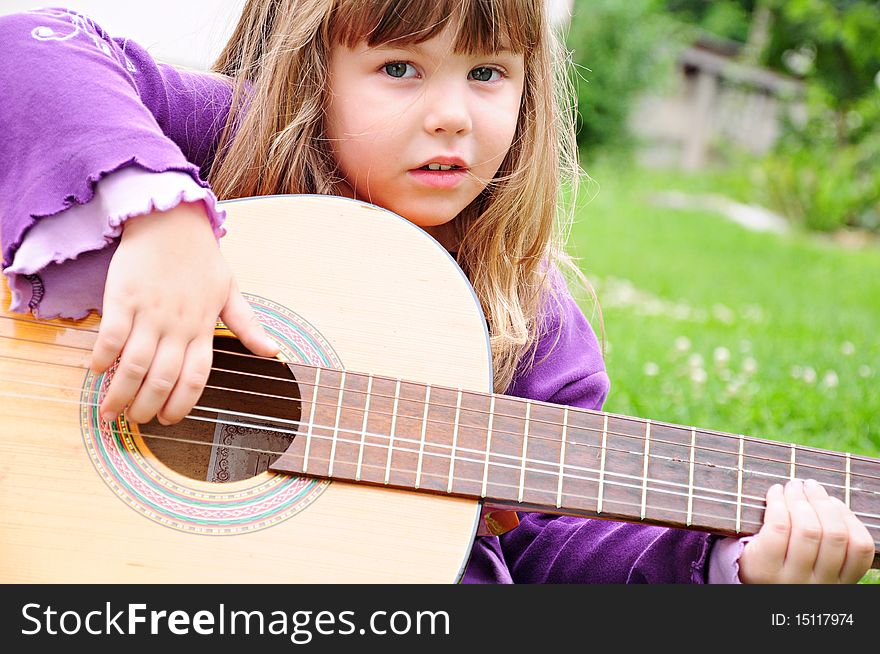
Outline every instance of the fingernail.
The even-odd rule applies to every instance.
[[[819,483],[816,480],[812,479],[807,479],[805,483],[805,486],[812,489],[815,489],[819,487]]]
[[[118,415],[118,414],[115,413],[111,411],[112,412],[107,412],[103,413],[103,420],[108,423],[111,422],[115,421]]]
[[[782,485],[777,483],[778,484],[773,484],[770,489],[771,491],[776,492],[781,492],[783,491],[783,487]]]

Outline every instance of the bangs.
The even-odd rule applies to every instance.
[[[466,55],[485,54],[506,50],[519,54],[528,54],[539,44],[543,18],[542,0],[392,0],[338,0],[331,16],[330,32],[338,43],[351,48],[364,41],[369,47],[386,46],[407,46],[424,42],[438,35],[447,27],[451,27],[455,35],[453,53]]]

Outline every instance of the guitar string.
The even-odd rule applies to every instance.
[[[237,412],[229,409],[196,405],[194,409],[205,411],[240,415],[270,422],[282,422],[293,425],[308,426],[308,422],[299,422],[279,417]],[[620,453],[644,458],[644,452],[597,445],[577,443],[566,440],[566,444],[577,445],[581,447]],[[82,388],[39,382],[30,382],[16,379],[16,383],[55,388],[72,391],[82,392]],[[738,474],[740,468],[700,461],[694,458],[693,463],[697,465]],[[690,464],[692,460],[666,456],[654,453],[649,453],[647,458],[682,464]],[[790,476],[783,476],[765,472],[744,470],[747,474],[764,476],[770,479],[783,480],[790,479]],[[847,487],[829,482],[822,482],[825,487],[839,489],[845,492]],[[850,487],[850,493],[874,493],[874,491]],[[339,404],[321,403],[316,403],[320,406],[338,408]],[[423,418],[412,416],[402,416],[405,418],[416,421],[423,422]],[[557,462],[533,460],[542,464],[556,466]],[[482,426],[460,425],[460,427],[483,430]],[[233,392],[252,393],[254,392],[238,389],[223,389]],[[320,428],[333,429],[331,426],[314,423],[313,426]],[[341,429],[338,431],[344,431],[352,433],[361,433],[361,430]],[[428,442],[428,447],[451,447]],[[513,433],[493,429],[493,433]],[[542,438],[542,440],[549,440],[555,443],[561,443],[552,439]],[[472,450],[476,453],[485,454],[485,451]],[[367,431],[367,435],[382,436]],[[0,377],[0,381],[11,381],[11,380]],[[275,396],[287,400],[291,399],[283,396]],[[447,423],[440,421],[431,421],[446,425]],[[89,392],[96,394],[101,391],[95,390]],[[800,467],[806,468],[811,466],[804,464]],[[386,413],[374,412],[383,415],[392,415]],[[540,438],[533,435],[533,440]],[[40,396],[49,400],[48,396]],[[255,393],[264,398],[263,394]],[[851,477],[860,475],[851,474]],[[729,495],[735,495],[731,491]]]
[[[261,452],[269,454],[273,451],[259,450],[231,445],[218,445],[211,443],[186,439],[180,439],[164,436],[139,432],[140,436],[151,439],[178,441],[210,447],[238,449]],[[655,509],[674,514],[685,514],[685,519],[679,524],[687,524],[687,510],[655,506],[648,504],[646,508],[651,511]],[[741,534],[750,530],[754,533],[763,523],[746,518],[741,521]],[[641,503],[609,498],[605,495],[604,500],[606,504],[612,503],[620,506],[641,508]],[[691,525],[697,522],[692,518],[705,518],[718,520],[719,516],[715,514],[708,514],[695,511],[690,511]],[[585,500],[594,502],[598,500],[598,496],[564,493],[563,497],[573,498],[577,500]],[[445,482],[447,478],[446,474],[427,471],[422,471],[422,478],[436,478]],[[519,485],[496,482],[492,482],[490,486],[519,490]],[[482,478],[456,477],[461,481],[481,486]],[[361,468],[371,468],[384,472],[384,465],[363,462]],[[361,480],[371,485],[385,487],[408,487],[381,483],[371,480]],[[316,462],[329,463],[329,458],[319,457],[310,457],[310,460]],[[555,495],[555,492],[544,491],[526,486],[524,490],[528,492],[543,492]],[[766,505],[758,506],[744,503],[742,508],[753,508],[759,510],[764,510]],[[473,500],[474,496],[451,493],[442,493],[448,496],[463,496]],[[540,511],[547,512],[553,505],[533,505],[542,507]],[[640,486],[620,483],[615,485],[641,489]],[[590,512],[598,516],[610,513],[609,511],[600,511],[598,512]],[[492,498],[480,498],[485,500],[494,507]],[[684,495],[666,491],[672,496],[683,497]],[[417,455],[418,450],[401,449]],[[466,460],[482,465],[484,461]],[[868,526],[880,529],[880,524]],[[519,510],[514,505],[510,505],[512,510]],[[350,481],[350,479],[341,478],[340,481]],[[355,444],[360,444],[356,441],[346,441]],[[590,478],[579,478],[589,482]],[[702,496],[692,496],[699,500]],[[735,504],[730,502],[719,502],[726,504]],[[423,484],[423,488],[428,488],[427,484]],[[709,500],[716,503],[718,500]],[[432,491],[437,489],[428,489]],[[445,488],[445,484],[441,485]]]
[[[693,427],[694,431],[702,435],[715,436],[733,441],[737,444],[737,451],[697,446],[694,448],[738,457],[738,444],[740,440],[790,451],[791,445],[742,435],[738,435]],[[284,362],[251,354],[232,352],[215,348],[213,352],[285,365],[289,364],[313,370],[319,369],[335,372],[343,371],[294,362]],[[569,407],[570,413],[607,417],[617,420],[636,423],[646,427],[649,420],[576,407]],[[876,463],[875,459],[865,456],[827,451],[798,444],[799,450],[803,453],[818,453],[827,458],[846,459]],[[210,370],[268,379],[277,382],[297,384],[314,388],[315,383],[238,371],[216,368]],[[503,396],[505,400],[515,403],[546,406],[556,410],[562,409],[566,406],[511,396]],[[691,427],[651,420],[651,427],[662,427],[680,431],[689,432]],[[776,459],[747,454],[743,457],[790,466],[790,458]],[[489,395],[472,391],[445,387],[438,385],[431,388],[447,390],[453,392],[459,390],[473,397],[489,397]],[[809,467],[819,470],[840,473],[844,471],[799,462],[798,466]],[[642,440],[643,436],[610,431],[606,434]],[[71,345],[53,343],[53,345],[83,351],[90,351],[90,349]],[[531,423],[539,423],[560,427],[559,422],[535,419]],[[14,340],[23,340],[45,345],[43,341],[32,340],[0,335],[0,338],[8,338]],[[495,413],[494,417],[504,417],[522,420],[523,416]],[[687,447],[684,443],[654,439],[655,442]],[[347,372],[347,377],[366,377],[368,373]],[[384,379],[391,382],[397,381],[396,379],[375,374],[373,379]],[[339,392],[338,387],[319,384],[317,388],[323,388]],[[488,415],[488,411],[477,409],[466,409],[472,413]],[[579,429],[601,433],[600,429],[587,427],[575,427]],[[863,473],[850,473],[872,479],[880,478]],[[372,393],[371,396],[393,399],[393,396]],[[454,409],[454,406],[434,403],[433,406]],[[422,382],[400,380],[417,385],[426,385]],[[365,393],[355,389],[344,389],[351,393]],[[501,432],[518,436],[522,435],[515,432]],[[73,367],[80,367],[70,364],[55,364]],[[25,320],[29,324],[41,324],[36,322]],[[581,446],[582,444],[571,442],[572,446]],[[344,406],[347,408],[357,410],[357,407]],[[406,401],[419,402],[414,399]],[[225,389],[232,391],[236,389]]]
[[[142,438],[152,438],[219,448],[232,448],[268,454],[279,454],[274,451],[211,443],[207,442],[150,434],[139,432]],[[704,500],[714,503],[734,506],[738,503],[691,493],[687,494],[651,487],[652,491],[674,497],[689,497],[694,500]],[[219,421],[198,416],[191,416],[187,418],[217,424],[223,424],[240,427],[250,427],[262,430],[263,425],[252,425],[247,423]],[[360,446],[362,442],[343,438],[335,438],[313,434],[313,438],[321,440],[335,440],[339,442]],[[623,482],[609,481],[605,484],[611,487],[631,488],[641,490],[642,484],[630,484]],[[569,493],[563,493],[564,497],[594,501],[598,500],[598,496],[581,495]],[[626,502],[605,496],[603,500],[627,506],[636,506],[641,507],[641,503]],[[476,464],[481,467],[486,464],[484,459],[456,458],[457,461]],[[687,513],[686,511],[646,504],[646,509]],[[581,481],[598,482],[596,478],[567,474],[567,478]],[[493,462],[490,466],[521,470],[521,466]],[[533,473],[554,475],[554,472],[527,467],[526,470]],[[763,509],[765,505],[756,505],[745,502],[739,505],[747,509],[751,508],[759,510]],[[429,476],[447,479],[446,475],[423,470],[423,476]],[[506,484],[492,481],[492,486],[519,489],[518,485]],[[606,471],[606,475],[620,476],[640,481],[640,477],[618,473],[610,473]],[[524,490],[554,495],[556,492],[527,487]],[[419,450],[399,447],[395,451],[417,454]],[[362,468],[363,466],[384,470],[386,466],[367,463],[361,463]],[[479,484],[482,480],[478,479],[456,477],[461,481]],[[364,447],[382,448],[386,450],[388,446],[364,442]],[[425,452],[427,456],[451,459],[449,455]],[[711,514],[694,513],[692,510],[691,515],[715,518],[719,517]],[[316,457],[310,457],[310,461],[324,461],[329,462],[330,458]],[[62,400],[50,397],[50,401],[77,403],[71,400]],[[410,439],[396,438],[396,441],[417,442]],[[656,480],[660,483],[676,486],[683,485]],[[866,526],[880,529],[880,525],[871,525],[869,522]],[[344,463],[356,465],[352,463],[336,461],[337,465]],[[497,455],[506,458],[517,458],[503,455]],[[712,491],[721,494],[730,494],[720,491]],[[33,397],[31,396],[15,395],[19,397]],[[591,469],[584,469],[590,472],[597,472]],[[759,524],[748,520],[749,524]],[[404,472],[414,473],[412,469]],[[712,490],[698,488],[694,490]],[[872,517],[869,513],[863,517]],[[384,435],[376,435],[382,439]]]
[[[692,489],[690,493],[680,493],[676,491],[657,488],[649,489],[655,492],[680,497],[690,497],[694,499],[703,499],[717,504],[739,505],[743,507],[759,509],[763,506],[731,501],[693,494],[693,490],[707,491],[723,495],[734,495],[734,493],[712,489],[697,487],[660,480],[651,480],[657,483],[675,487]],[[363,435],[364,442],[336,437],[318,435],[313,433],[311,438],[347,443],[360,446],[388,449],[388,445],[377,444],[366,442],[365,437],[369,435],[381,439],[390,440],[390,436],[379,434],[371,434],[351,429],[339,429],[338,431]],[[230,422],[198,416],[190,415],[187,419],[210,423],[252,428],[260,430],[302,436],[298,431],[278,429],[267,429],[265,425],[261,425],[238,422]],[[605,476],[615,476],[639,481],[639,484],[628,484],[623,482],[607,481],[608,486],[642,489],[647,482],[643,477],[612,472],[605,470]],[[469,463],[521,470],[523,466],[492,462],[487,463],[485,459],[469,459],[457,456],[454,460]],[[83,405],[79,401],[19,394],[0,393],[2,395]],[[561,477],[580,481],[599,482],[597,478],[583,477],[564,472]],[[558,478],[560,475],[554,471],[526,467],[527,471],[539,474],[550,475]],[[563,467],[587,472],[596,473],[601,471],[568,464]],[[548,462],[526,458],[526,461],[558,468],[558,462]],[[446,459],[453,459],[451,455],[428,452],[426,450],[425,455]],[[880,515],[861,512],[854,512],[858,517],[880,518]],[[520,461],[520,457],[500,454],[490,454],[496,458],[505,458]],[[395,441],[400,441],[417,444],[421,441],[395,436]],[[195,443],[211,447],[223,447],[225,446],[195,440]],[[250,448],[241,448],[269,454],[281,454],[276,451],[261,450]],[[230,413],[250,417],[261,418],[250,414],[218,410],[223,413]],[[415,454],[419,451],[407,448],[396,448],[396,451],[407,452]],[[187,439],[180,439],[172,437],[161,437],[165,440],[187,442],[191,442]],[[431,444],[431,448],[444,449],[451,449],[451,446]],[[580,499],[598,499],[597,497],[581,496],[565,494]],[[308,425],[307,422],[284,420],[290,424]],[[763,502],[762,498],[749,495],[739,496]],[[467,450],[484,456],[486,451],[472,450]],[[323,425],[316,425],[320,428],[331,430],[336,428]],[[549,493],[553,492],[531,488],[527,490]],[[198,408],[203,411],[219,411],[216,409]],[[348,462],[336,462],[351,465],[356,464]],[[880,525],[867,525],[879,529]],[[861,491],[871,494],[877,494],[872,491]],[[520,486],[509,486],[516,489]],[[98,406],[95,402],[90,406]],[[402,472],[415,472],[411,470]]]
[[[296,401],[296,398],[259,393],[242,389],[220,387],[211,385],[211,389],[251,394],[266,397],[278,398],[290,401]],[[216,371],[267,379],[274,381],[286,381],[296,383],[296,380],[287,380],[265,375],[224,369],[220,368],[213,368]],[[824,472],[832,472],[839,476],[845,471],[804,463],[798,463],[798,468]],[[780,460],[752,455],[744,455],[743,459],[775,463],[790,467],[790,460]],[[360,408],[338,403],[316,402],[318,406],[331,406],[337,409],[342,408],[360,412]],[[738,472],[738,468],[694,460],[694,463],[704,466],[709,466]],[[565,444],[574,447],[600,449],[600,446],[587,443],[581,443],[573,441],[566,441]],[[717,452],[731,456],[737,456],[737,453],[698,446],[694,446],[694,450]],[[621,433],[608,430],[606,434],[641,440],[639,435]],[[580,427],[572,425],[572,429],[600,434],[604,431],[597,428],[585,427]],[[860,477],[866,479],[876,479],[880,478],[869,474],[850,471],[850,477]],[[38,382],[24,382],[30,384],[61,388],[69,390],[81,390],[73,387],[66,387]],[[651,442],[668,444],[678,447],[689,447],[683,444],[656,438]],[[533,435],[532,440],[540,440],[557,444],[561,444],[561,440]],[[643,452],[637,452],[606,447],[606,451],[613,451],[643,456]],[[522,435],[517,432],[507,431],[499,429],[493,429],[493,433],[506,434],[518,437]],[[50,362],[54,365],[79,369],[85,369],[80,365]],[[762,474],[779,480],[791,478],[790,476],[774,475],[756,472],[753,474]],[[852,460],[860,461],[864,460],[870,463],[877,463],[870,458],[853,456]],[[452,424],[445,421],[429,419],[426,421],[446,426]],[[271,421],[284,419],[261,415],[255,418]],[[480,430],[485,428],[479,425],[460,425],[462,427]],[[373,410],[374,415],[392,416],[394,414]],[[845,487],[828,482],[823,484],[829,487],[842,489]],[[300,382],[301,386],[314,388],[315,383],[305,382]],[[399,416],[407,419],[423,421],[423,418],[412,416]],[[319,388],[329,388],[339,392],[338,387],[318,385]],[[15,357],[0,355],[0,358],[16,360],[22,360]],[[792,446],[788,445],[776,444],[780,447],[784,447],[788,450]],[[812,451],[801,446],[796,446],[801,450]],[[684,462],[689,462],[689,459],[674,459]],[[381,397],[391,398],[391,396],[372,394]],[[208,410],[224,411],[213,407]],[[366,394],[362,391],[351,390],[362,394]],[[518,419],[523,419],[517,416],[507,416]],[[418,400],[404,400],[407,401],[418,402]],[[649,458],[655,455],[649,454]],[[860,489],[854,489],[857,493]],[[441,405],[452,408],[447,405]]]
[[[254,424],[237,421],[233,422],[189,414],[186,419],[208,423],[251,428],[304,438],[302,432],[280,428],[268,430],[265,424]],[[98,407],[96,403],[81,403],[74,400],[10,393],[0,393],[0,396],[9,396],[30,399],[46,400],[79,405]],[[481,455],[482,459],[470,459],[456,456],[454,460],[468,463],[476,463],[482,466],[485,465],[486,451],[467,448],[457,447],[456,450]],[[367,436],[390,441],[392,436],[387,435],[342,428],[335,431],[346,433]],[[232,412],[209,408],[197,407],[200,411],[226,413],[246,417],[258,418],[260,417],[240,412]],[[490,457],[522,461],[521,457],[499,453],[491,453]],[[419,440],[407,438],[398,434],[394,436],[394,441],[416,444],[420,444]],[[525,461],[559,468],[559,463],[526,458]],[[641,480],[641,477],[619,473],[611,472],[606,470],[605,475]],[[489,466],[503,467],[520,470],[522,466],[501,463],[490,461]],[[736,495],[735,493],[693,486],[694,490],[703,490],[716,493],[720,495]],[[254,449],[255,452],[280,455],[287,451],[286,447],[283,451]],[[302,427],[310,426],[307,421],[284,420],[284,422]],[[598,472],[598,470],[567,464],[563,467],[592,472]],[[660,480],[654,480],[659,484],[691,488],[682,484]],[[369,443],[364,440],[364,446],[388,449],[389,445]],[[322,436],[313,432],[312,437],[321,440],[333,441],[335,437],[329,436]],[[429,444],[430,448],[452,450],[450,445]],[[416,453],[419,451],[391,446],[394,452],[407,452]],[[533,469],[533,471],[558,477],[555,471]],[[451,455],[426,452],[430,456],[452,459]],[[335,441],[360,445],[360,441],[341,439],[337,437]],[[329,431],[336,429],[328,425],[311,425]],[[745,499],[763,500],[757,496],[743,495]],[[563,478],[577,479],[573,475],[564,473]],[[177,440],[177,437],[163,437],[167,440]],[[181,442],[189,442],[182,438]]]

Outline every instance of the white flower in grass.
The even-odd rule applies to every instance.
[[[706,371],[701,368],[693,368],[690,373],[690,377],[691,381],[697,384],[703,384],[707,381],[708,377]]]
[[[688,358],[688,365],[693,368],[702,368],[704,364],[704,360],[702,356],[698,353],[692,353]]]
[[[687,305],[677,304],[672,307],[671,312],[671,317],[677,320],[681,321],[685,321],[690,319],[692,311]]]
[[[808,366],[803,369],[803,380],[808,384],[814,384],[817,379],[817,373],[812,367]]]
[[[743,313],[745,319],[751,322],[755,323],[759,323],[763,322],[764,318],[763,310],[760,306],[754,305],[748,305],[745,309]]]
[[[725,366],[729,363],[731,356],[729,349],[725,347],[716,347],[713,352],[713,358],[716,365],[721,366]]]
[[[691,342],[686,336],[680,336],[675,339],[674,346],[675,351],[679,353],[683,353],[688,351],[691,347]]]
[[[839,384],[839,379],[837,374],[834,370],[830,370],[825,373],[821,382],[821,387],[828,389],[837,387]]]
[[[855,352],[855,346],[852,342],[846,341],[841,344],[841,353],[845,356],[852,356]]]
[[[743,372],[747,375],[753,375],[757,370],[757,361],[752,357],[747,357],[743,360],[742,367]]]
[[[867,365],[861,365],[858,370],[858,374],[863,378],[867,378],[871,376],[872,372],[871,368]]]
[[[791,369],[791,374],[792,378],[797,379],[802,379],[804,375],[804,369],[800,366],[793,366]]]
[[[644,366],[643,371],[645,375],[650,377],[657,376],[660,371],[659,365],[654,362],[647,362]]]
[[[718,320],[726,324],[730,324],[734,322],[735,316],[734,312],[727,306],[719,303],[712,306],[712,315]]]

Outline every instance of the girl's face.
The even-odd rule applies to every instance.
[[[364,42],[352,49],[337,44],[332,48],[330,60],[330,97],[326,128],[345,187],[342,193],[389,209],[428,231],[451,220],[475,199],[496,173],[511,144],[517,123],[525,73],[523,55],[505,51],[489,55],[452,55],[453,36],[449,28],[428,41],[407,47],[387,46],[369,48]],[[426,164],[458,165],[450,171],[425,171]]]

